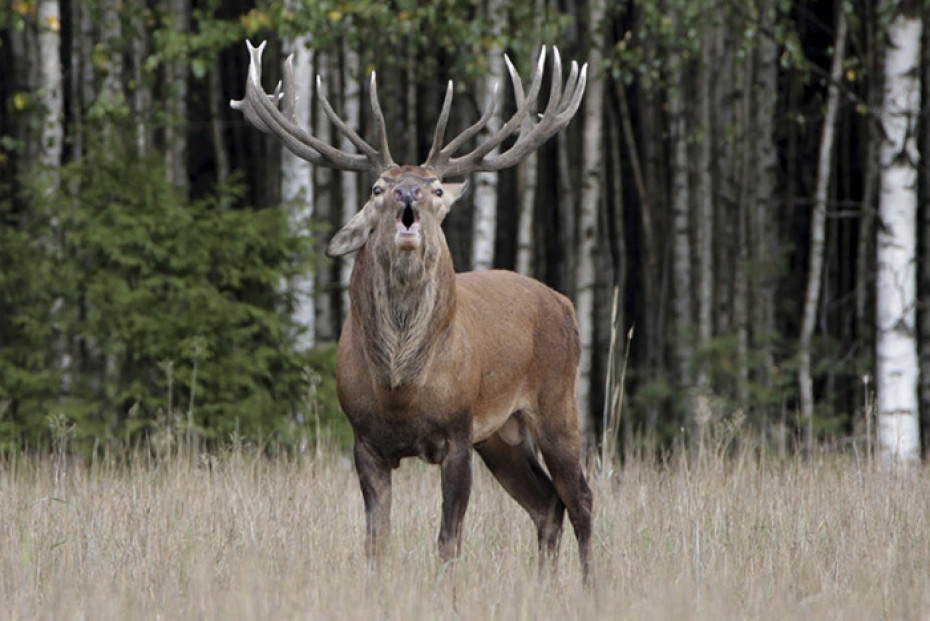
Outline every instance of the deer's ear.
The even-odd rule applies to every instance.
[[[357,213],[353,216],[347,224],[337,231],[327,246],[326,255],[333,258],[345,255],[359,250],[367,241],[373,229],[373,224],[371,216],[372,208],[369,202]]]
[[[452,205],[460,199],[468,191],[468,181],[458,183],[443,183],[443,190],[442,201],[439,213],[440,220],[444,219]]]

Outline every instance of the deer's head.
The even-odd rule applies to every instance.
[[[359,212],[341,229],[335,234],[327,249],[327,254],[334,257],[344,255],[357,250],[368,242],[395,258],[408,253],[416,257],[422,257],[429,249],[430,242],[443,234],[440,227],[448,211],[465,190],[466,183],[444,183],[432,169],[416,166],[400,166],[390,168],[381,173],[374,183],[368,200]]]

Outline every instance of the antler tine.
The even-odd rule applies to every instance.
[[[510,76],[514,92],[516,107],[518,108],[522,107],[525,97],[522,81],[517,70],[508,55],[504,53],[504,60]]]
[[[457,136],[444,147],[440,151],[437,155],[436,163],[427,160],[426,166],[435,168],[439,162],[448,162],[451,154],[457,151],[465,143],[480,132],[487,124],[496,108],[499,91],[499,85],[495,84],[491,95],[491,99],[485,111],[477,121]]]
[[[546,108],[543,114],[544,118],[558,109],[562,95],[563,84],[562,83],[562,72],[561,57],[557,47],[553,47],[553,77],[551,81],[550,93]]]
[[[341,133],[347,137],[351,143],[371,160],[377,162],[382,170],[387,167],[388,163],[384,159],[383,154],[376,150],[363,139],[337,115],[326,97],[324,88],[321,77],[317,74],[316,81],[317,95],[325,114]]]
[[[574,116],[578,109],[585,90],[586,85],[588,64],[586,62],[581,68],[578,74],[577,82],[572,92],[572,95],[567,106],[559,110],[559,115],[563,118],[567,116],[566,123]],[[577,64],[573,62],[573,68],[577,68]]]
[[[431,150],[431,156],[423,166],[431,168],[441,173],[449,167],[452,155],[486,126],[496,108],[499,91],[499,84],[495,84],[489,104],[481,118],[451,141],[447,145],[434,155]],[[528,111],[518,105],[518,111],[511,120],[490,138],[488,142],[480,146],[470,154],[479,158],[491,150],[515,131],[517,124],[528,115]],[[545,46],[541,50],[528,99],[535,102],[541,83],[545,57]],[[514,68],[511,72],[511,79],[522,96],[522,82]],[[499,136],[499,140],[490,145],[484,152],[476,155],[476,151],[494,140]],[[505,60],[509,61],[505,54]]]
[[[294,84],[293,63],[294,54],[289,54],[285,61],[284,70],[282,112],[289,121],[296,124],[296,89]]]
[[[439,118],[437,122],[434,138],[431,148],[428,155],[427,162],[433,162],[439,153],[441,148],[451,108],[453,96],[453,81],[449,80]]]
[[[326,101],[327,115],[363,153],[353,154],[338,149],[314,137],[298,126],[295,121],[294,108],[296,86],[293,77],[293,70],[285,62],[283,88],[283,110],[278,108],[282,87],[279,83],[273,96],[265,93],[261,85],[261,69],[262,55],[266,41],[255,47],[247,41],[250,60],[245,99],[230,101],[231,108],[241,111],[248,122],[260,130],[275,136],[295,155],[314,164],[345,170],[362,171],[381,170],[385,168],[383,153],[379,153],[365,143],[367,148],[361,147],[348,132],[352,131],[335,115]]]
[[[372,71],[370,87],[370,103],[374,117],[377,123],[381,148],[381,154],[384,161],[384,168],[390,167],[395,165],[391,156],[388,142],[385,118],[381,109],[377,92],[376,72]]]
[[[270,133],[270,130],[256,113],[253,107],[245,100],[230,100],[230,107],[243,113],[248,122],[260,130],[266,133]],[[260,64],[260,58],[266,43],[264,41],[256,50],[248,40],[247,45],[250,56],[250,63],[248,73],[247,84],[253,80],[253,72],[257,70],[254,67],[256,53],[259,59],[257,71],[260,81],[260,75],[261,71]]]
[[[560,113],[564,112],[568,104],[572,102],[572,97],[575,92],[579,75],[579,68],[577,62],[572,61],[570,67],[570,72],[564,88],[565,92],[572,94],[567,98],[563,98],[562,105],[557,112]]]
[[[451,157],[463,144],[486,125],[488,115],[453,140],[437,154],[433,154],[424,166],[430,166],[441,176],[455,176],[477,171],[495,171],[516,165],[566,125],[577,111],[585,89],[587,64],[579,70],[577,63],[572,62],[568,78],[563,83],[561,59],[557,48],[553,48],[552,82],[545,110],[538,120],[531,112],[535,107],[542,80],[546,50],[544,46],[540,53],[535,74],[528,93],[524,94],[523,83],[515,67],[505,54],[505,59],[513,86],[517,110],[511,118],[485,141],[466,154],[458,157]],[[492,150],[519,131],[517,140],[508,148],[497,154],[490,154]]]
[[[483,170],[500,170],[517,164],[571,121],[579,107],[586,85],[587,63],[583,65],[578,72],[577,63],[573,63],[576,77],[573,81],[571,74],[560,101],[555,105],[549,104],[540,121],[531,128],[529,132],[522,132],[515,143],[508,149],[490,161],[485,160]]]

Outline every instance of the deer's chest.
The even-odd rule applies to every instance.
[[[426,408],[419,402],[407,403],[388,398],[382,401],[381,405],[373,415],[357,418],[350,415],[356,434],[364,438],[371,446],[375,446],[389,460],[396,461],[405,457],[419,457],[430,463],[439,463],[444,459],[451,443],[465,441],[470,443],[471,429],[471,415],[465,410],[449,405],[445,407]]]

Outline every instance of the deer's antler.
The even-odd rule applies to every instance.
[[[542,47],[528,93],[524,94],[523,83],[516,69],[505,54],[505,59],[513,86],[517,109],[511,118],[470,152],[457,157],[453,157],[466,143],[485,128],[497,104],[498,88],[494,89],[487,109],[479,120],[442,147],[446,125],[448,121],[453,94],[452,81],[448,84],[430,153],[423,166],[434,170],[440,177],[464,175],[476,171],[496,171],[516,165],[569,123],[577,111],[586,86],[587,62],[579,68],[576,62],[572,61],[568,78],[563,85],[561,59],[557,48],[553,48],[553,72],[549,98],[544,112],[537,117],[534,110],[541,85],[547,48]],[[496,154],[490,153],[518,131],[517,139],[510,147]]]
[[[283,88],[280,82],[273,94],[266,93],[261,86],[262,56],[266,41],[255,47],[247,41],[250,60],[245,99],[230,101],[231,108],[241,111],[247,120],[258,129],[276,136],[295,155],[314,164],[343,170],[380,172],[395,165],[391,157],[387,141],[384,117],[378,101],[375,73],[371,79],[371,106],[380,134],[380,150],[375,149],[365,141],[336,114],[323,92],[321,81],[317,77],[317,93],[322,107],[327,116],[336,127],[361,153],[347,153],[311,135],[298,125],[294,114],[296,90],[293,76],[292,57],[288,57],[284,67]]]

